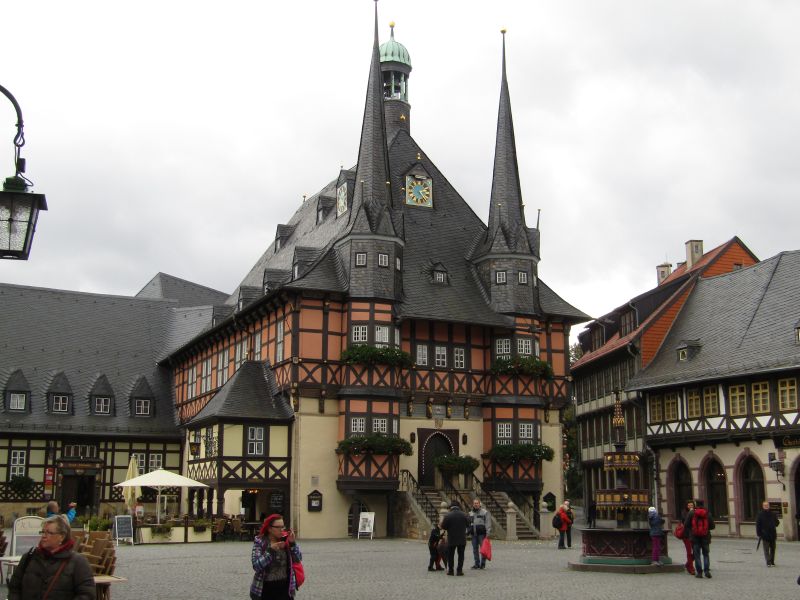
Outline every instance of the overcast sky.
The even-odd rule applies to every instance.
[[[541,208],[541,277],[566,300],[596,317],[656,284],[656,264],[685,260],[685,240],[704,239],[706,251],[737,234],[760,259],[797,248],[800,180],[800,3],[791,1],[705,1],[495,0],[491,2],[382,0],[378,4],[381,42],[389,38],[389,21],[396,21],[395,38],[409,49],[413,70],[409,84],[412,135],[484,222],[488,214],[501,67],[501,27],[507,27],[508,73],[523,194],[529,226]],[[373,3],[369,0],[309,0],[293,2],[174,0],[104,1],[25,0],[4,6],[0,82],[18,98],[25,118],[27,174],[51,208],[41,215],[29,262],[0,261],[0,282],[132,296],[159,270],[231,293],[302,201],[356,162],[372,41]],[[14,111],[0,96],[0,176],[13,175]]]

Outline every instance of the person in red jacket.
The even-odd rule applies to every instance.
[[[558,549],[566,549],[565,544],[565,534],[572,525],[572,520],[569,515],[571,512],[566,504],[562,504],[558,510],[558,515],[560,518],[561,524],[559,528],[559,538]]]

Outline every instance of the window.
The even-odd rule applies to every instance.
[[[465,369],[465,349],[462,347],[455,347],[454,350],[454,367],[458,369]]]
[[[399,271],[401,270],[401,259],[398,257],[396,257],[396,270]]]
[[[387,418],[381,417],[379,418],[373,418],[372,427],[373,433],[379,433],[386,434],[388,431],[388,422]]]
[[[719,403],[717,389],[716,387],[705,387],[703,390],[703,412],[706,417],[719,415]]]
[[[650,396],[648,404],[650,413],[650,422],[658,422],[663,421],[664,417],[663,412],[662,400],[660,395],[656,395],[654,396]]]
[[[355,256],[355,265],[358,267],[365,267],[367,263],[367,254],[365,253],[356,253]]]
[[[205,393],[211,390],[212,361],[210,357],[204,360],[202,364],[201,387],[201,394]]]
[[[533,444],[535,441],[535,429],[533,423],[519,423],[519,443]]]
[[[693,485],[691,473],[686,464],[678,461],[673,470],[673,497],[675,512],[674,517],[681,518],[684,510],[688,502],[693,500]]]
[[[686,398],[686,409],[688,418],[698,418],[701,414],[701,403],[700,394],[698,389],[692,389],[687,391]]]
[[[778,381],[778,388],[779,404],[780,410],[797,410],[797,388],[796,379],[792,378],[793,379],[783,379]]]
[[[146,467],[147,465],[145,452],[133,452],[130,457],[135,457],[137,461],[137,466],[139,475],[144,475],[147,471]]]
[[[445,272],[436,270],[438,271],[434,271],[434,281],[437,283],[446,283],[446,276]]]
[[[632,332],[635,328],[636,319],[635,318],[635,311],[628,311],[621,315],[620,322],[620,336],[623,337]]]
[[[677,393],[667,393],[664,398],[664,418],[668,421],[673,421],[678,419],[678,397]]]
[[[87,458],[97,458],[97,450],[96,446],[83,444],[65,444],[62,448],[62,458],[78,458],[82,459]]]
[[[10,455],[10,462],[9,477],[20,476],[26,476],[26,468],[27,450],[11,450]]]
[[[758,382],[752,384],[751,388],[752,404],[753,413],[766,413],[770,411],[769,385],[768,382]]]
[[[226,383],[228,379],[229,352],[229,348],[226,348],[217,355],[217,386],[220,387]]]
[[[149,456],[149,462],[148,466],[150,471],[152,471],[163,468],[163,454],[159,453],[151,453]]]
[[[214,429],[209,427],[205,431],[204,445],[205,447],[205,458],[211,458],[216,457],[217,453],[217,440],[214,435]]]
[[[538,359],[540,357],[540,353],[541,351],[540,346],[540,342],[538,336],[534,338],[534,347],[535,355]]]
[[[393,345],[399,348],[400,347],[401,339],[401,335],[400,328],[395,326],[394,331],[394,336]]]
[[[678,361],[682,362],[687,360],[688,358],[688,350],[684,348],[685,349],[680,349],[677,351],[678,357]]]
[[[275,359],[276,363],[284,360],[284,323],[286,323],[282,320],[278,322],[276,328],[276,352]]]
[[[238,370],[238,369],[243,363],[247,358],[247,338],[246,333],[239,342],[235,346],[234,366],[234,370]]]
[[[26,393],[11,393],[9,399],[9,410],[16,411],[22,411],[26,410]]]
[[[524,271],[520,271],[519,273],[518,271],[518,283],[521,285],[527,285],[528,283],[528,273]]]
[[[280,238],[276,238],[275,241],[274,252],[277,253],[281,248],[282,243],[282,239]]]
[[[379,267],[381,267],[388,268],[389,262],[389,255],[384,253],[378,253],[378,263]]]
[[[599,327],[595,327],[591,333],[591,349],[596,350],[603,345],[603,330]]]
[[[366,343],[368,339],[368,325],[353,325],[352,330],[352,339],[353,343]]]
[[[94,398],[94,410],[95,414],[110,414],[111,410],[111,397],[100,397],[98,396]]]
[[[150,399],[144,398],[136,398],[134,403],[135,405],[135,415],[140,416],[150,416]]]
[[[496,283],[499,284],[506,284],[507,282],[506,272],[504,271],[496,271]]]
[[[380,347],[387,347],[389,343],[389,333],[390,329],[389,326],[383,325],[375,325],[375,346]]]
[[[714,459],[706,466],[706,489],[708,501],[707,506],[708,511],[713,519],[719,519],[728,516],[728,506],[726,478],[725,472],[722,466],[718,461]]]
[[[745,415],[747,411],[746,396],[746,389],[745,385],[734,385],[729,387],[729,412],[731,416],[736,416]]]
[[[440,346],[438,344],[435,348],[435,367],[447,367],[447,350],[446,346]]]
[[[53,412],[68,412],[69,406],[69,395],[53,395],[52,400]]]
[[[748,457],[742,466],[741,472],[743,514],[742,516],[744,521],[755,521],[758,513],[764,500],[764,477],[761,467],[753,457]]]
[[[189,368],[187,380],[187,399],[191,399],[195,397],[196,393],[196,381],[197,377],[196,370],[196,365]]]
[[[509,338],[501,338],[496,340],[496,354],[498,357],[505,356],[509,356],[511,352],[511,342]]]
[[[361,433],[365,433],[366,427],[366,417],[351,417],[351,434]]]
[[[248,427],[247,448],[247,454],[250,456],[262,456],[264,453],[264,427],[251,426]]]
[[[500,422],[496,424],[497,439],[496,441],[497,445],[508,445],[512,444],[512,423],[508,422]]]
[[[260,330],[254,334],[253,360],[257,361],[261,361],[262,351],[262,334]]]
[[[428,349],[427,345],[423,344],[418,344],[416,352],[416,363],[419,365],[428,366]]]
[[[517,338],[517,353],[521,355],[532,355],[532,342],[531,338]]]

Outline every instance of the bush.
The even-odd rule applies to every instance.
[[[370,365],[383,364],[396,367],[407,368],[413,364],[410,354],[395,347],[378,347],[366,345],[356,345],[348,348],[341,353],[341,360],[347,364],[361,364]]]
[[[495,446],[488,452],[488,456],[496,460],[515,463],[521,460],[530,460],[537,463],[543,460],[551,461],[554,457],[554,450],[549,446],[545,444],[513,444],[509,445],[501,445]]]
[[[167,523],[163,524],[159,524],[151,526],[151,533],[153,537],[170,537],[171,533],[172,525]]]
[[[410,456],[414,453],[411,445],[407,440],[397,437],[391,437],[379,434],[374,434],[365,436],[356,436],[347,438],[338,442],[337,453],[354,454],[371,453],[378,454],[405,455]]]
[[[112,525],[111,520],[103,518],[96,516],[92,516],[88,521],[89,531],[107,531],[111,529]]]
[[[32,478],[25,475],[14,475],[9,481],[9,488],[17,495],[23,497],[28,497],[35,487],[35,482]]]
[[[532,356],[515,356],[507,358],[501,357],[494,360],[491,366],[490,370],[493,374],[514,375],[529,375],[546,379],[553,379],[554,375],[552,368],[549,363]]]
[[[444,455],[436,457],[433,462],[435,466],[442,471],[447,472],[463,474],[471,474],[477,469],[480,464],[479,460],[468,455],[464,456],[458,456],[452,455]]]

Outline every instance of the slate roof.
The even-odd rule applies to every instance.
[[[800,368],[800,347],[795,340],[795,328],[800,317],[800,251],[782,253],[747,268],[699,281],[651,364],[629,381],[628,389],[637,390],[774,371]],[[694,358],[678,362],[676,348],[690,340],[698,340]]]
[[[294,413],[286,398],[279,391],[272,369],[265,362],[245,361],[228,381],[217,392],[201,411],[189,422],[190,427],[220,419],[266,419],[280,421],[290,421],[294,419]]]
[[[175,437],[177,432],[169,369],[155,365],[157,360],[171,351],[177,344],[197,335],[208,319],[196,317],[197,309],[176,309],[177,301],[96,294],[5,284],[0,284],[0,306],[4,307],[0,324],[0,432],[39,431],[50,433],[82,435],[123,435]],[[19,413],[7,410],[4,392],[26,380],[31,392],[28,412]],[[48,414],[46,393],[56,389],[74,393],[72,412],[65,414]],[[93,415],[90,411],[90,397],[93,387],[95,393],[114,393],[113,415]],[[152,396],[153,417],[134,417],[131,403],[132,392],[145,393],[150,389]]]
[[[223,304],[228,297],[226,293],[160,272],[159,271],[135,296],[139,298],[162,299],[172,299],[178,301],[178,306],[195,306],[219,304]]]

